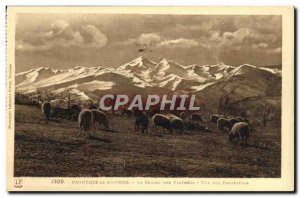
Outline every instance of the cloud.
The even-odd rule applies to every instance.
[[[90,43],[86,43],[85,46],[88,47],[94,47],[99,48],[104,46],[107,42],[107,37],[100,31],[95,26],[91,25],[86,25],[85,27],[84,25],[82,29],[92,36],[92,41]]]
[[[145,45],[156,44],[160,42],[162,39],[162,38],[159,34],[155,33],[142,33],[139,37],[135,38],[132,38],[117,44],[124,45],[132,45],[130,44]]]
[[[248,46],[256,49],[258,48],[263,49],[267,49],[270,45],[274,45],[278,39],[278,36],[272,33],[263,34],[253,29],[247,28],[241,28],[233,32],[227,32],[221,33],[218,31],[213,32],[209,37],[202,37],[201,40],[201,46],[202,46],[208,49],[224,48],[229,49],[236,49],[238,50],[245,46]]]
[[[178,38],[180,39],[169,40],[165,40],[157,44],[158,47],[179,47],[186,48],[199,46],[199,42],[193,39]]]
[[[16,41],[16,50],[25,51],[32,51],[49,50],[56,47],[62,47],[66,48],[71,47],[79,47],[96,48],[100,48],[107,44],[107,38],[98,28],[93,25],[83,25],[80,29],[76,29],[70,26],[68,22],[63,20],[59,20],[51,24],[47,30],[35,32],[35,31],[30,32],[21,39]]]
[[[175,39],[168,39],[164,38],[158,34],[154,33],[142,33],[139,37],[132,39],[127,40],[122,42],[123,45],[137,44],[140,45],[144,46],[144,45],[148,46],[150,45],[158,47],[183,47],[183,48],[199,46],[199,44],[196,40],[192,39],[181,38]]]
[[[253,48],[258,49],[263,49],[268,47],[268,44],[264,42],[263,42],[256,44],[252,45]]]
[[[281,54],[282,52],[282,47],[278,47],[274,49],[270,49],[266,52],[273,54]]]
[[[66,30],[69,26],[69,23],[67,21],[63,20],[60,20],[53,22],[50,26],[52,30],[53,31],[48,32],[52,34],[51,35],[55,34],[59,34]]]

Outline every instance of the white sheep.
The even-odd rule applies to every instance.
[[[96,121],[100,126],[102,123],[107,130],[109,127],[109,123],[107,115],[103,112],[96,109],[92,109],[91,111],[93,115],[93,125],[94,125]]]
[[[87,132],[85,131],[88,131],[92,126],[94,121],[93,114],[91,111],[92,110],[87,109],[83,109],[80,113],[78,117],[78,121],[80,129],[78,134],[80,137],[81,131]],[[90,136],[90,133],[89,134]]]
[[[239,123],[235,123],[232,128],[228,135],[229,140],[231,141],[235,138],[238,138],[239,140],[239,144],[242,144],[240,143],[245,142],[246,145],[248,140],[250,128],[248,123],[242,122],[237,122]]]

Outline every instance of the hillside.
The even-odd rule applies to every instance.
[[[215,124],[205,123],[213,132],[186,132],[182,134],[175,134],[161,133],[151,133],[143,134],[134,131],[134,118],[116,116],[110,119],[111,130],[94,129],[96,133],[91,136],[77,136],[78,127],[76,123],[61,119],[57,119],[47,122],[42,117],[40,109],[32,106],[16,105],[15,130],[15,143],[14,176],[19,177],[26,177],[30,176],[39,177],[133,177],[196,177],[200,178],[207,177],[280,177],[280,145],[281,139],[280,128],[276,128],[271,123],[268,127],[262,128],[254,125],[255,131],[250,133],[249,145],[242,147],[229,143],[227,136],[217,131]]]

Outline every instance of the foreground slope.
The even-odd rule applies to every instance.
[[[15,144],[15,157],[14,172],[15,176],[51,177],[55,176],[74,177],[151,177],[280,177],[280,130],[272,126],[264,128],[256,127],[256,131],[250,134],[250,145],[245,147],[238,147],[228,142],[226,135],[217,132],[215,125],[207,124],[214,132],[208,133],[187,133],[183,135],[157,134],[144,134],[133,132],[134,124],[134,119],[115,117],[111,119],[112,131],[98,131],[90,138],[77,136],[78,129],[76,122],[60,120],[45,122],[41,115],[40,108],[16,105]]]

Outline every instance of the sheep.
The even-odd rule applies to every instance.
[[[93,124],[94,126],[96,121],[99,125],[104,124],[102,125],[106,128],[104,129],[108,129],[109,127],[109,123],[107,115],[103,112],[96,109],[92,109],[91,111],[93,115]]]
[[[249,138],[249,134],[250,128],[248,123],[243,122],[239,122],[239,123],[234,124],[231,130],[228,134],[228,138],[231,143],[233,139],[237,137],[238,139],[239,137],[239,144],[242,144],[240,143],[245,142],[246,145]]]
[[[178,130],[182,133],[184,132],[184,123],[182,119],[180,118],[172,118],[171,121],[171,128],[175,130],[173,131]]]
[[[145,113],[141,112],[137,113],[135,113],[135,131],[138,131],[141,125],[141,130],[143,134],[146,130],[148,133],[148,126],[149,122],[148,117]]]
[[[192,121],[198,121],[203,122],[203,120],[201,116],[201,114],[193,113],[192,112],[191,116],[190,116]]]
[[[78,136],[80,136],[81,132],[82,131],[86,132],[87,131],[92,127],[94,120],[92,111],[88,109],[83,109],[80,113],[78,117],[78,121],[80,129],[78,133]],[[90,133],[89,134],[90,136]]]
[[[158,127],[162,127],[163,129],[163,133],[165,128],[169,130],[170,134],[172,132],[171,121],[171,119],[164,115],[160,114],[156,114],[152,117],[153,127],[153,132],[155,132],[157,128]]]
[[[231,120],[229,120],[225,118],[219,118],[217,121],[218,130],[221,131],[226,132],[226,130],[230,130],[232,125],[230,121]]]
[[[43,102],[42,106],[41,107],[41,109],[43,114],[46,118],[46,120],[49,120],[50,119],[51,109],[52,108],[50,102],[47,101]]]
[[[212,123],[217,123],[217,122],[220,117],[220,116],[216,114],[212,114],[214,115],[211,115],[210,119]]]
[[[177,130],[175,129],[179,130],[182,134],[184,130],[184,121],[180,118],[177,116],[173,114],[168,114],[166,115],[171,121],[171,128],[175,130]]]

